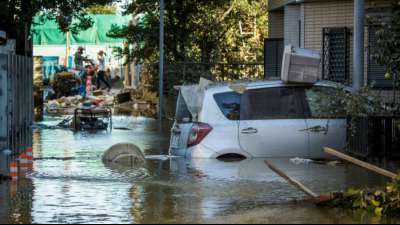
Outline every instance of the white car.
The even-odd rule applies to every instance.
[[[224,157],[265,158],[297,157],[306,158],[326,158],[322,148],[327,147],[339,149],[345,148],[347,132],[345,116],[326,112],[323,102],[325,96],[337,90],[338,84],[330,82],[319,82],[313,85],[286,84],[281,81],[262,81],[247,83],[243,92],[235,90],[228,84],[212,85],[205,88],[201,101],[202,105],[195,119],[186,100],[190,100],[190,98],[179,96],[175,123],[172,129],[170,155],[191,158],[217,158]]]

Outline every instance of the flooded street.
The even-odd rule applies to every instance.
[[[68,130],[36,129],[34,133],[34,155],[36,159],[32,173],[28,174],[26,179],[20,179],[16,185],[5,183],[0,184],[0,223],[98,223],[102,224],[125,223],[185,223],[190,222],[209,223],[285,223],[289,221],[295,223],[345,223],[376,222],[371,216],[338,210],[319,208],[301,201],[306,197],[277,176],[265,166],[264,159],[255,159],[238,162],[222,162],[215,160],[194,160],[190,161],[180,158],[168,158],[169,132],[170,124],[164,123],[164,132],[159,132],[159,125],[156,121],[140,118],[115,117],[114,122],[116,127],[126,127],[130,129],[115,130],[111,133],[74,133]],[[345,165],[336,167],[324,165],[310,164],[295,165],[288,159],[273,159],[272,162],[290,175],[298,179],[318,193],[342,190],[351,187],[377,186],[386,180],[360,169]],[[111,168],[104,165],[101,160],[102,154],[112,145],[125,142],[133,143],[139,146],[148,158],[146,168],[138,170],[127,170],[123,168]],[[56,125],[62,118],[47,118],[44,125]],[[383,220],[388,223],[396,221]]]

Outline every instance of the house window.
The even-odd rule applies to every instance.
[[[385,79],[386,70],[385,66],[379,64],[375,58],[374,53],[375,49],[377,45],[377,34],[376,34],[380,27],[376,26],[371,26],[369,27],[368,28],[368,40],[369,44],[368,59],[368,83],[370,84],[374,84],[375,89],[376,88],[392,88],[393,84],[391,80],[389,80]]]
[[[351,34],[350,30],[346,26],[341,28],[323,28],[323,40],[322,73],[324,79],[342,83],[348,82],[350,78],[350,46]]]

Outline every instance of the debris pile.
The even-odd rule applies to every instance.
[[[54,81],[52,82],[52,86],[56,94],[56,98],[60,98],[63,96],[71,96],[73,95],[73,91],[79,85],[81,81],[80,80],[75,74],[76,73],[68,72],[62,72],[57,74],[56,73]]]
[[[53,115],[59,115],[72,114],[76,108],[89,107],[87,108],[94,107],[113,107],[114,103],[114,97],[110,94],[105,94],[98,96],[91,96],[85,98],[79,95],[75,96],[67,97],[62,97],[58,99],[48,101],[45,105],[45,109],[48,114]]]
[[[158,102],[157,95],[141,91],[125,89],[118,94],[115,94],[100,90],[93,92],[93,96],[83,97],[78,95],[67,97],[62,97],[53,100],[49,100],[44,104],[45,112],[49,115],[72,115],[75,109],[84,107],[89,108],[112,108],[115,110],[115,114],[120,114],[136,116],[153,117],[157,117],[158,107]]]

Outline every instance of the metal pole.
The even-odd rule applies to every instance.
[[[67,31],[66,34],[66,53],[64,65],[65,67],[69,68],[70,65],[69,64],[70,47],[70,31]]]
[[[159,43],[160,49],[160,55],[159,74],[159,98],[160,96],[159,103],[159,121],[162,121],[163,117],[164,109],[163,111],[164,105],[163,106],[164,98],[164,0],[160,0],[160,39],[159,37],[160,45]]]
[[[353,53],[354,51],[353,60],[354,65],[353,70],[353,85],[354,89],[359,90],[363,87],[364,83],[364,32],[365,10],[365,0],[354,0],[354,46]]]

